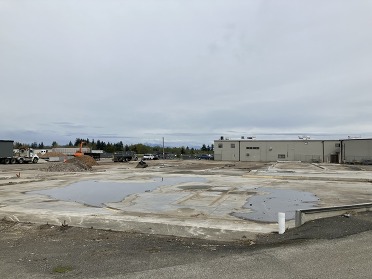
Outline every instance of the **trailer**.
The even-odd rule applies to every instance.
[[[14,141],[10,140],[0,140],[0,163],[3,164],[15,163],[16,162],[14,157],[13,156],[13,145]]]

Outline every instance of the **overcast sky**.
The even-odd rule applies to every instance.
[[[107,142],[142,143],[161,143],[164,136],[166,145],[195,146],[212,143],[221,136],[229,137],[254,136],[258,139],[275,138],[294,138],[305,134],[315,138],[341,138],[351,136],[372,137],[372,1],[328,0],[289,1],[239,0],[18,0],[0,0],[0,45],[1,139],[10,139],[26,143],[36,142],[65,144],[78,138],[100,139]]]

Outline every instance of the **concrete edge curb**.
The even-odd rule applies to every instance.
[[[23,223],[44,224],[59,226],[65,225],[74,227],[89,228],[118,231],[132,233],[141,233],[155,235],[171,236],[193,238],[220,241],[242,241],[255,240],[258,234],[265,233],[270,233],[265,231],[250,231],[248,227],[247,230],[238,229],[238,230],[214,227],[208,227],[208,223],[203,226],[199,224],[194,225],[190,224],[180,224],[160,222],[152,222],[148,220],[133,220],[126,218],[121,218],[117,216],[113,216],[113,218],[101,218],[97,216],[86,216],[83,218],[79,216],[64,215],[62,214],[53,216],[41,214],[36,215],[32,214],[18,214],[14,212],[10,212],[0,214],[0,219]]]
[[[295,215],[295,227],[300,226],[309,221],[317,219],[330,217],[339,216],[344,214],[353,213],[372,211],[372,203],[363,203],[361,204],[348,205],[340,206],[328,207],[308,209],[296,210]]]

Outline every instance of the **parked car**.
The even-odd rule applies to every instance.
[[[363,160],[362,163],[364,165],[372,165],[372,160]]]
[[[214,160],[214,155],[208,154],[203,154],[199,156],[198,159],[200,160],[204,159],[205,160]]]
[[[142,160],[154,160],[154,158],[155,158],[153,154],[144,154],[142,158]]]

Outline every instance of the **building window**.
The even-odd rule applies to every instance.
[[[336,147],[340,147],[340,143],[336,143],[335,146]]]
[[[218,146],[218,148],[223,148],[223,144],[221,143],[219,143]]]
[[[258,147],[246,147],[246,149],[256,149],[256,150],[260,148]]]
[[[286,155],[284,154],[278,154],[278,159],[285,159],[286,157]]]
[[[235,148],[235,143],[231,143],[231,148]]]

